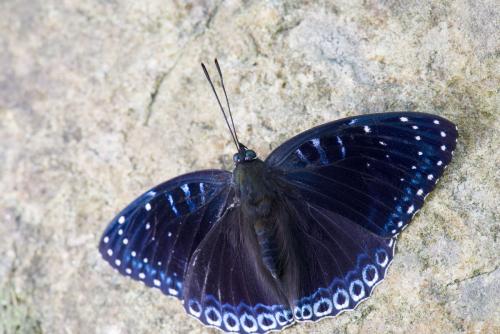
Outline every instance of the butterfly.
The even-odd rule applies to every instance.
[[[163,183],[142,194],[115,217],[106,229],[100,241],[99,250],[105,260],[121,274],[142,282],[182,301],[186,312],[206,325],[228,332],[249,333],[264,333],[282,329],[297,322],[315,321],[351,310],[371,295],[376,285],[382,281],[393,258],[396,238],[422,206],[426,197],[433,189],[451,160],[458,136],[457,127],[448,120],[432,114],[411,112],[389,112],[349,117],[321,125],[299,134],[279,146],[264,160],[258,158],[256,152],[241,144],[237,135],[219,64],[215,60],[228,110],[227,115],[204,64],[203,69],[217,100],[236,147],[233,172],[215,169],[198,171],[179,176]]]

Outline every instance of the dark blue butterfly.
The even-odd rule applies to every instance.
[[[181,300],[187,312],[205,324],[228,332],[263,333],[284,328],[296,322],[311,321],[334,316],[351,309],[370,296],[375,286],[382,281],[392,260],[396,238],[420,208],[451,160],[457,137],[457,129],[450,121],[431,114],[404,112],[374,114],[352,117],[325,124],[302,133],[280,145],[264,162],[238,141],[231,116],[232,129],[226,120],[238,150],[234,157],[235,171],[205,170],[180,176],[155,187],[142,195],[116,216],[103,234],[99,249],[104,258],[122,274],[143,282]]]

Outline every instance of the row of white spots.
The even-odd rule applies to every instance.
[[[260,312],[256,317],[246,312],[239,317],[234,313],[229,311],[225,311],[221,314],[220,309],[213,306],[207,306],[203,311],[201,305],[198,301],[190,300],[188,307],[189,313],[199,318],[203,313],[205,320],[208,324],[227,329],[232,332],[236,332],[242,329],[246,332],[256,332],[259,328],[265,331],[274,329],[280,326],[284,326],[294,320],[286,310],[273,313],[269,312]],[[351,281],[348,291],[342,288],[337,288],[335,292],[331,298],[323,297],[312,304],[305,303],[301,306],[296,306],[293,311],[298,319],[306,320],[314,317],[322,317],[332,313],[334,308],[338,311],[348,308],[351,299],[356,303],[367,295],[365,285],[372,288],[379,279],[379,274],[377,268],[372,264],[367,264],[362,271],[362,280],[359,279]],[[381,250],[376,253],[376,263],[382,267],[388,266],[389,258],[385,250]]]

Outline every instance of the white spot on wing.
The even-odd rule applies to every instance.
[[[441,148],[442,151],[446,151],[446,146],[444,145],[442,145]]]
[[[362,273],[363,281],[370,287],[374,285],[377,282],[378,278],[378,272],[375,266],[370,264],[369,264],[365,266]],[[368,276],[368,270],[370,270],[374,272],[374,274],[372,278],[370,279]]]
[[[363,129],[364,129],[365,133],[370,133],[371,131],[370,127],[365,125]]]
[[[345,158],[346,152],[345,145],[344,147],[342,139],[338,136],[336,136],[338,144],[342,147],[341,148],[342,158]]]
[[[349,294],[343,289],[338,289],[335,293],[333,297],[333,300],[335,308],[338,310],[346,308],[349,304]],[[342,295],[344,299],[342,303],[339,303],[339,299],[340,295]]]
[[[415,139],[418,141],[422,140],[421,139],[421,137],[419,136],[415,136]]]
[[[171,194],[168,194],[168,200],[170,204],[170,206],[175,215],[178,216],[179,214],[177,209],[174,203],[173,198]]]
[[[400,117],[401,122],[407,122],[408,120],[408,118],[406,117]]]
[[[433,123],[436,124],[440,124],[440,121],[438,120],[434,120]]]
[[[125,222],[125,218],[126,217],[122,216],[118,219],[118,223],[121,224],[123,224]]]
[[[270,329],[276,328],[277,324],[276,325],[276,320],[272,314],[266,313],[262,313],[257,316],[257,320],[260,327],[265,331],[272,330]],[[265,322],[266,319],[269,324],[267,325]],[[311,317],[312,315],[312,309],[311,311]]]
[[[204,183],[202,182],[200,182],[199,187],[200,192],[201,196],[201,201],[203,205],[205,202],[205,194]]]
[[[113,250],[112,249],[108,249],[107,252],[108,255],[111,256],[113,255]]]
[[[145,275],[142,271],[141,273],[138,274],[140,275],[138,275],[140,279],[145,279],[146,276]]]
[[[429,174],[427,177],[428,180],[431,180],[435,177],[431,174]]]
[[[443,131],[440,132],[441,137],[446,137],[446,133]]]
[[[122,241],[123,244],[126,245],[128,244],[128,239],[126,238],[125,237]]]
[[[154,279],[153,282],[154,285],[158,287],[162,286],[161,285],[161,284],[160,280],[156,279]]]
[[[416,130],[420,128],[419,127],[415,125],[413,125],[412,128]]]
[[[440,159],[437,163],[438,166],[441,166],[442,165],[442,161]]]
[[[152,210],[151,209],[151,207],[150,203],[148,203],[145,205],[145,209],[148,211]]]
[[[105,237],[104,237],[103,241],[104,243],[108,243],[109,241],[109,237],[107,236]]]
[[[408,208],[407,213],[407,214],[411,214],[414,210],[414,205],[412,205]]]
[[[363,283],[359,280],[355,280],[351,282],[349,289],[350,294],[353,300],[356,302],[365,296],[365,289]],[[355,288],[357,287],[359,288],[359,292],[356,294]]]
[[[417,195],[420,196],[423,194],[423,189],[419,189],[417,192]]]

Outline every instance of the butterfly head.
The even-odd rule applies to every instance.
[[[240,147],[240,148],[239,152],[235,153],[233,156],[233,160],[235,164],[238,164],[244,162],[252,161],[258,158],[256,152],[244,146],[243,144],[239,143]]]

